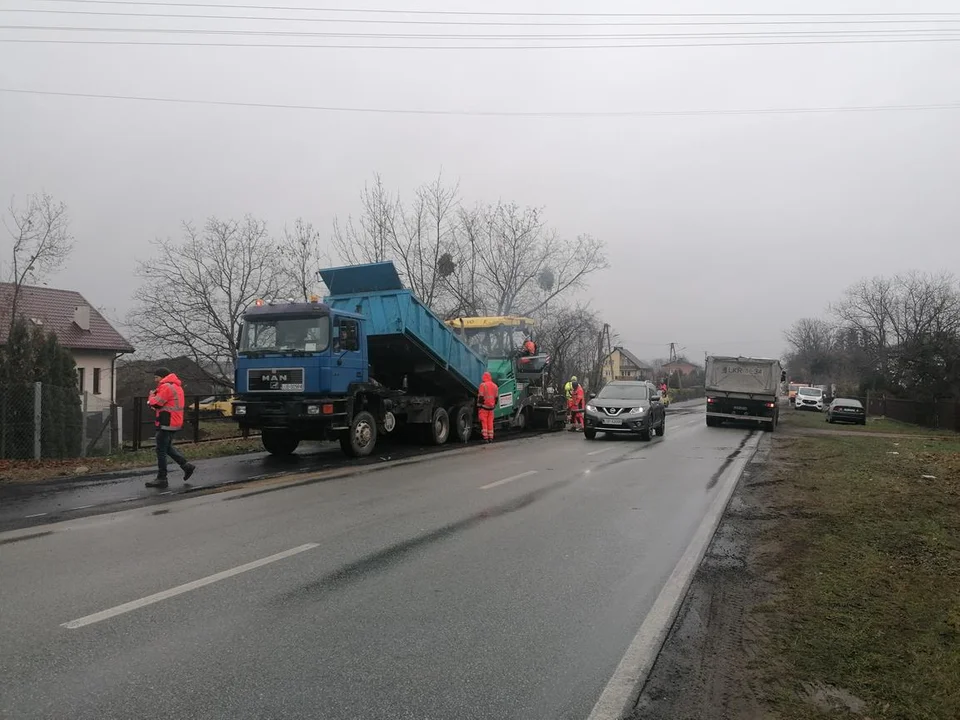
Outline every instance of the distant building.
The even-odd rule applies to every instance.
[[[664,364],[661,369],[664,374],[671,375],[678,373],[683,376],[688,376],[694,374],[700,370],[699,367],[686,361],[676,361]]]
[[[77,367],[78,390],[92,400],[92,405],[109,406],[116,399],[116,361],[123,355],[133,353],[135,348],[78,292],[44,287],[21,286],[17,304],[17,312],[19,316],[53,333],[60,344],[72,354]],[[0,283],[0,347],[6,343],[10,325],[9,310],[12,306],[15,286],[10,283]]]
[[[602,367],[602,378],[605,383],[615,380],[651,380],[654,373],[653,367],[639,359],[632,353],[621,346],[616,346],[605,360]]]

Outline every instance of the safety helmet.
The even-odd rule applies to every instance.
[[[575,375],[571,377],[571,382],[575,382],[577,381],[577,377]]]

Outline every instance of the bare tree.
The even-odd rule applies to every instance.
[[[139,263],[138,274],[145,282],[136,297],[136,308],[131,314],[129,322],[143,348],[163,354],[187,353],[214,379],[230,381],[237,356],[241,314],[258,299],[292,295],[298,288],[292,288],[287,269],[277,262],[277,243],[271,238],[263,221],[248,216],[240,221],[209,218],[200,232],[188,222],[183,224],[183,240],[178,243],[168,239],[154,241],[155,258]]]
[[[343,261],[353,264],[394,260],[404,282],[429,308],[438,309],[446,290],[444,280],[453,270],[452,252],[459,234],[458,185],[446,186],[441,173],[434,181],[417,187],[413,202],[407,208],[398,196],[387,192],[379,175],[371,186],[366,186],[361,196],[361,210],[358,219],[349,218],[345,227],[335,220],[333,244]]]
[[[308,301],[317,284],[317,273],[320,268],[320,263],[324,256],[321,250],[319,234],[310,223],[299,218],[295,221],[292,233],[285,227],[284,232],[283,256],[286,262],[290,285],[304,301]]]
[[[348,216],[346,224],[341,226],[339,219],[334,219],[333,246],[343,260],[350,264],[360,264],[384,261],[391,258],[393,249],[397,242],[398,225],[401,214],[399,198],[386,190],[380,176],[376,174],[373,186],[365,185],[361,198],[361,209],[358,220]]]
[[[9,310],[11,328],[16,319],[22,287],[26,284],[40,282],[63,266],[73,249],[73,238],[69,231],[69,219],[66,206],[61,202],[57,202],[48,194],[44,192],[28,196],[25,206],[18,206],[12,199],[8,211],[9,218],[3,218],[3,224],[13,240],[9,281],[13,284],[13,295]]]
[[[459,313],[502,315],[514,313],[529,315],[536,313],[558,296],[581,287],[589,276],[607,265],[602,243],[585,234],[571,241],[563,239],[546,225],[539,209],[501,203],[464,212],[461,216],[464,235],[458,244],[454,270],[449,276],[447,282]]]
[[[576,375],[585,381],[593,373],[599,357],[603,354],[598,344],[602,322],[596,313],[583,305],[558,308],[540,317],[540,324],[537,337],[541,350],[548,353],[551,358],[550,381],[558,386],[562,386],[563,382],[571,376]]]

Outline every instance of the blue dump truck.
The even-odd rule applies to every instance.
[[[265,449],[273,455],[291,455],[302,440],[338,440],[345,454],[359,458],[372,453],[380,435],[411,431],[431,444],[442,445],[452,436],[466,443],[474,429],[476,395],[487,363],[409,291],[404,288],[392,261],[320,270],[320,275],[331,294],[321,302],[261,301],[244,313],[235,378],[237,397],[233,412],[242,429],[260,430]]]

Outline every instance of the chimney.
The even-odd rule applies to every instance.
[[[83,331],[90,331],[90,307],[86,305],[80,305],[75,308],[73,320],[74,324]]]

